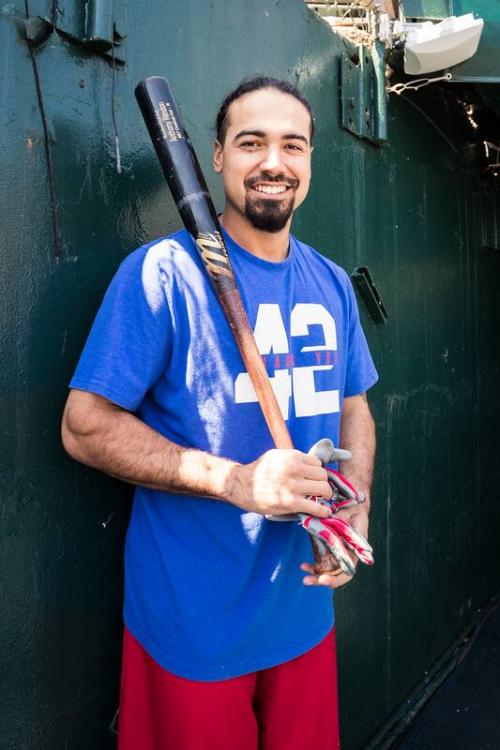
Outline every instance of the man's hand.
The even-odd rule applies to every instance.
[[[320,585],[335,589],[342,587],[351,581],[353,577],[344,573],[324,572],[318,575],[314,571],[318,563],[302,563],[300,567],[303,571],[310,574],[304,577],[303,582],[306,585]],[[369,522],[367,509],[362,505],[359,505],[336,512],[335,516],[344,520],[351,524],[355,530],[362,534],[367,540]],[[326,568],[333,560],[332,556],[329,554],[320,559],[320,564],[323,560]],[[356,567],[358,560],[354,554],[347,549],[347,553],[352,562],[353,566]]]
[[[272,449],[250,464],[240,465],[233,470],[233,486],[229,500],[243,509],[266,515],[283,515],[293,513],[302,513],[323,518],[330,517],[330,509],[310,499],[307,496],[332,497],[332,489],[327,480],[327,473],[318,458],[295,450],[282,450]]]

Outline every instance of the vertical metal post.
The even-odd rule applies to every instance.
[[[374,42],[372,49],[372,57],[375,79],[376,83],[375,88],[376,109],[375,128],[375,138],[379,141],[385,141],[387,138],[387,96],[385,84],[385,50],[383,42],[377,39]]]

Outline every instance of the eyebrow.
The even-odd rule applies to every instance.
[[[304,136],[300,134],[294,133],[288,133],[283,136],[283,139],[288,140],[298,140],[302,141],[307,144],[309,143],[309,140]]]
[[[242,130],[237,133],[234,137],[234,141],[238,140],[240,137],[249,136],[253,136],[263,138],[266,136],[266,132],[259,130]],[[308,145],[309,141],[306,137],[300,134],[291,132],[293,133],[288,133],[282,136],[282,140],[298,140],[302,141]]]
[[[243,130],[241,131],[240,131],[235,135],[233,140],[235,141],[239,138],[245,136],[254,136],[262,138],[266,136],[264,131],[256,130]]]

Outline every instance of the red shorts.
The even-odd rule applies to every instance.
[[[334,630],[318,645],[303,655],[277,666],[223,681],[197,682],[176,676],[159,666],[125,628],[124,637],[119,724],[119,750],[314,750],[339,750],[339,738],[336,657]]]

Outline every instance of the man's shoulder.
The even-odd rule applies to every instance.
[[[168,236],[157,238],[139,247],[126,256],[122,263],[123,268],[132,270],[146,263],[172,262],[177,257],[192,254],[193,244],[189,234],[184,228]]]
[[[293,236],[299,254],[303,257],[305,261],[319,270],[332,275],[340,281],[343,285],[350,284],[349,276],[345,269],[323,254],[323,251],[319,251]]]

